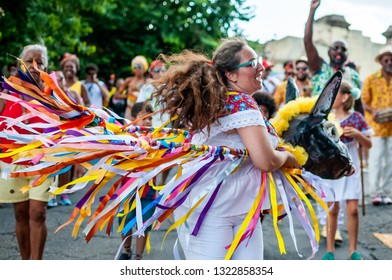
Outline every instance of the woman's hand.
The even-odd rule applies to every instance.
[[[294,155],[289,152],[285,152],[289,155],[288,156],[285,162],[282,167],[291,168],[301,169],[301,167]]]

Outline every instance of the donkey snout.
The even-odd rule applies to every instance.
[[[352,166],[351,169],[346,176],[350,176],[354,174],[356,170],[355,166]]]

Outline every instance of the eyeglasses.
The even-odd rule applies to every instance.
[[[343,52],[346,52],[347,50],[347,48],[343,46],[337,45],[333,46],[330,48],[335,51],[338,51],[339,49]]]
[[[160,72],[164,73],[166,71],[164,69],[156,68],[152,70],[154,73],[160,73]]]
[[[143,66],[139,64],[135,64],[133,67],[133,69],[143,69]]]
[[[251,59],[250,61],[240,64],[239,64],[233,68],[232,69],[232,70],[237,69],[241,67],[245,67],[252,66],[252,68],[257,69],[259,64],[262,65],[262,57],[258,57],[258,58]]]
[[[309,69],[306,67],[296,67],[296,70],[299,71],[306,71]]]

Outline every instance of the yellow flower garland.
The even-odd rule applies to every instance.
[[[294,118],[302,114],[309,114],[314,105],[317,100],[317,96],[313,97],[300,97],[287,103],[283,107],[279,109],[276,116],[270,120],[271,124],[273,125],[277,132],[280,138],[282,137],[282,133],[289,128],[289,122]],[[293,147],[290,143],[285,143],[282,138],[278,147],[281,147],[290,152],[294,155],[301,166],[305,164],[308,158],[308,155],[303,147],[299,146]],[[327,117],[330,121],[334,122],[333,114],[331,114]],[[338,129],[340,136],[341,134],[341,129],[339,125],[335,125]]]

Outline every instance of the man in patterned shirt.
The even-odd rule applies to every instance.
[[[348,44],[345,40],[341,39],[335,41],[329,46],[328,55],[330,59],[329,64],[321,58],[313,42],[313,22],[315,13],[320,4],[321,0],[311,0],[309,16],[305,28],[304,42],[306,54],[308,58],[308,63],[311,76],[312,88],[312,95],[319,95],[327,82],[334,73],[339,70],[343,72],[343,79],[350,83],[353,88],[361,89],[361,80],[358,72],[351,67],[346,67],[345,63],[348,57]],[[361,98],[355,101],[354,109],[362,114],[364,114]]]
[[[388,204],[392,204],[392,199],[387,195],[392,195],[392,118],[381,118],[383,111],[388,113],[392,110],[392,46],[388,45],[381,49],[375,60],[381,64],[382,68],[365,79],[362,90],[362,99],[364,104],[366,121],[370,125],[374,132],[372,140],[373,146],[369,153],[369,179],[370,193],[374,195],[372,201],[373,205]]]

